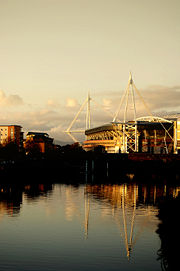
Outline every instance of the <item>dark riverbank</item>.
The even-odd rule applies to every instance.
[[[95,182],[116,180],[118,181],[127,179],[128,181],[142,180],[146,182],[151,182],[155,179],[163,179],[171,180],[172,183],[180,180],[180,155],[161,155],[139,154],[116,154],[88,153],[84,152],[80,153],[73,153],[63,154],[57,156],[35,157],[26,157],[10,160],[12,159],[1,160],[0,165],[0,174],[1,182],[6,182],[8,179],[14,182],[38,179],[45,181],[50,179],[60,182],[68,181],[75,182]]]

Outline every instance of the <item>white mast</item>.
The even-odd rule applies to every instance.
[[[78,141],[72,133],[74,134],[75,133],[83,133],[86,131],[84,130],[71,130],[71,129],[78,118],[81,112],[82,112],[86,105],[87,105],[86,118],[86,129],[90,129],[91,125],[91,119],[90,115],[91,117],[90,110],[90,102],[91,100],[89,92],[87,97],[81,106],[79,110],[72,121],[68,127],[66,131],[63,131],[66,133],[71,137],[74,142],[78,142]]]

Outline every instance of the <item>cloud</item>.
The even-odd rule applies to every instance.
[[[113,107],[112,106],[112,100],[110,99],[105,99],[104,97],[103,102],[103,106],[108,109],[109,108]]]
[[[39,131],[46,132],[55,139],[68,142],[71,141],[69,137],[64,132],[73,120],[80,106],[76,99],[68,98],[65,105],[55,107],[56,101],[52,100],[49,100],[49,108],[46,103],[42,109],[22,108],[10,106],[8,110],[4,110],[3,106],[0,116],[0,124],[14,124],[21,125],[25,133],[29,131]],[[139,91],[153,114],[155,115],[159,115],[161,111],[171,112],[173,111],[180,112],[180,86],[175,86],[171,87],[167,86],[151,86],[147,88]],[[91,117],[92,127],[100,126],[104,124],[112,121],[121,99],[121,93],[117,92],[112,92],[107,95],[103,92],[101,96],[98,94],[98,104],[102,104],[99,106],[93,102],[94,97],[91,104]],[[77,121],[73,124],[72,130],[76,130],[78,129],[85,130],[86,112],[86,107],[79,115]],[[7,97],[3,91],[0,91],[0,104],[7,105],[8,103],[18,105],[18,99],[15,98],[16,95],[11,95]],[[137,116],[144,116],[148,114],[141,100],[137,97],[136,102]],[[129,118],[133,119],[132,109],[132,105],[128,112]],[[119,115],[119,119],[123,119],[124,107]],[[20,103],[22,103],[22,99],[18,96],[20,99]],[[109,111],[113,112],[112,116]],[[80,136],[82,140],[82,135],[80,135]]]
[[[154,85],[148,87],[144,89],[138,89],[145,103],[150,110],[153,114],[156,114],[162,111],[170,112],[171,111],[180,111],[180,86],[174,86],[170,87],[168,86]],[[115,91],[107,92],[101,93],[101,95],[103,98],[103,105],[107,104],[108,106],[108,100],[111,100],[111,104],[110,102],[109,105],[108,109],[115,113],[119,105],[124,92],[122,90],[121,92]],[[135,91],[135,96],[137,115],[148,115],[148,111],[144,104]],[[132,109],[133,107],[131,99],[129,101],[128,113],[131,113],[131,117],[133,115],[132,113]],[[121,107],[120,113],[123,117],[123,114],[125,106],[125,99]],[[98,98],[100,98],[100,95],[98,95]]]
[[[2,108],[0,115],[0,123],[5,125],[9,125],[13,124],[17,125],[21,125],[25,136],[28,131],[44,132],[48,132],[47,133],[54,138],[59,140],[68,142],[71,141],[67,135],[62,131],[65,131],[72,120],[73,119],[73,115],[71,113],[67,114],[64,109],[61,111],[52,110],[45,107],[46,108],[44,108],[40,110],[32,110],[28,111],[28,110],[23,112],[19,110],[18,111],[13,109],[9,110],[4,110],[4,112]]]
[[[62,117],[60,115],[57,111],[45,109],[40,109],[42,110],[38,110],[24,113],[23,118],[23,122],[25,127],[27,127],[27,129],[33,130],[46,131],[50,129],[55,126],[62,121]]]
[[[150,86],[149,88],[142,91],[142,95],[143,95],[147,102],[147,103],[151,109],[156,111],[160,111],[165,109],[166,111],[171,110],[180,110],[180,86],[175,86],[171,87],[165,86]]]
[[[48,99],[47,104],[48,107],[52,108],[56,108],[60,106],[58,102],[52,99]]]
[[[6,96],[6,95],[3,90],[0,90],[0,106],[4,106],[2,107],[7,106],[9,107],[14,106],[19,106],[24,104],[23,100],[22,99],[19,95],[12,95]]]
[[[56,141],[56,139],[59,140],[66,142],[70,142],[72,141],[70,137],[66,134],[68,133],[63,132],[67,129],[64,129],[68,127],[65,127],[61,124],[58,125],[53,127],[47,131],[49,135],[55,139]]]
[[[70,108],[74,108],[77,107],[78,104],[76,99],[71,98],[67,98],[66,103],[66,107]]]

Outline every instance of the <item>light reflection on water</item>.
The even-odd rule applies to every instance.
[[[159,216],[160,208],[162,202],[179,198],[180,187],[170,187],[166,185],[141,185],[133,184],[111,185],[81,185],[77,186],[61,184],[34,184],[16,187],[4,186],[0,186],[0,232],[1,236],[0,251],[0,270],[121,270],[144,270],[164,270],[165,266],[164,262],[166,256],[163,249]]]

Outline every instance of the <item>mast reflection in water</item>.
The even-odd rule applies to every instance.
[[[174,266],[178,264],[178,252],[175,248],[176,243],[179,239],[178,235],[179,223],[178,225],[179,194],[180,188],[163,185],[142,185],[133,184],[111,185],[79,185],[75,186],[62,184],[32,184],[34,185],[0,186],[0,230],[1,234],[0,253],[0,270],[121,270],[163,270],[173,270]]]

